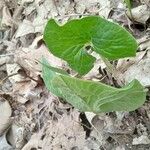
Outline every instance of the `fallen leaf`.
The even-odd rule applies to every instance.
[[[150,138],[149,140],[148,136],[144,135],[142,135],[139,137],[134,138],[132,144],[135,145],[146,144],[150,144]]]
[[[149,35],[146,35],[142,37],[143,38],[138,39],[139,47],[141,51],[144,50],[150,50],[150,39]]]
[[[1,20],[2,27],[12,27],[14,24],[14,22],[12,18],[8,8],[5,6],[4,5],[3,9],[2,22]]]
[[[121,68],[122,76],[120,73],[119,77],[124,79],[123,80],[127,83],[128,83],[134,79],[136,79],[144,86],[150,86],[150,79],[149,77],[150,71],[149,67],[150,69],[150,52],[148,51],[146,55],[145,52],[139,52],[136,57],[131,59],[132,60],[127,61],[127,59],[123,61],[122,62],[123,63],[118,64],[118,69],[120,70]],[[121,60],[119,61],[121,62]],[[123,69],[124,67],[124,71]]]
[[[113,7],[111,1],[112,0],[108,0],[102,1],[104,0],[99,0],[100,10],[99,11],[99,15],[105,17],[103,18],[108,18],[109,14]]]
[[[0,149],[3,150],[12,150],[14,148],[10,145],[9,145],[6,139],[6,133],[2,136],[0,136]]]
[[[19,37],[24,36],[30,33],[35,33],[35,29],[31,21],[27,20],[24,19],[23,21],[19,26],[16,32],[15,38],[16,37],[17,39]]]
[[[132,18],[131,16],[129,12],[127,14],[129,17],[134,19],[136,21],[140,23],[145,24],[146,22],[150,16],[150,8],[146,5],[141,5],[137,7],[136,7],[132,9],[131,8]]]
[[[93,118],[97,115],[95,113],[91,112],[85,112],[86,117],[91,124],[92,124],[92,122]]]
[[[11,145],[17,149],[20,149],[24,146],[25,142],[25,134],[24,127],[20,127],[15,124],[14,123],[8,131],[7,134],[7,139]]]
[[[31,74],[30,76],[34,75],[33,76],[35,77],[40,74],[41,68],[41,64],[38,63],[38,61],[41,61],[42,57],[46,57],[48,61],[52,66],[56,67],[60,67],[60,68],[64,66],[65,62],[60,59],[56,57],[48,51],[48,49],[43,43],[40,47],[36,48],[36,46],[38,41],[36,38],[34,42],[33,40],[33,44],[30,47],[26,48],[22,48],[22,49],[16,57],[17,63],[24,68],[30,72]],[[24,61],[21,60],[23,59]]]
[[[35,87],[36,87],[37,83],[33,81],[25,81],[23,82],[15,83],[13,86],[13,94],[16,98],[16,100],[20,103],[24,104],[25,103],[29,100],[29,96],[32,95],[33,95]],[[38,93],[35,94],[38,95]]]
[[[10,119],[12,112],[11,108],[8,102],[9,101],[0,101],[0,135],[4,134],[3,133],[8,127],[10,123]]]
[[[14,63],[12,64],[6,64],[6,68],[8,76],[10,76],[9,79],[12,84],[16,82],[24,81],[26,79],[24,77],[19,74],[18,75],[18,70],[22,69],[21,68],[18,64]]]
[[[83,0],[75,0],[76,4],[76,7],[77,13],[81,14],[85,12],[86,9],[87,11],[87,12],[91,14],[95,14],[98,13],[99,15],[105,17],[103,18],[108,18],[108,16],[112,8],[112,4],[110,0],[104,0],[106,1],[98,0],[94,0],[90,1],[92,0],[87,0],[85,4],[85,1]]]

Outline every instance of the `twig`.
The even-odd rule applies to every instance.
[[[0,55],[0,57],[4,57],[11,56],[15,55],[17,53],[7,53],[9,54],[4,54]]]
[[[79,122],[75,120],[73,121],[75,122],[87,128],[87,129],[92,130],[92,128],[88,127],[86,124]]]
[[[18,74],[19,73],[15,73],[13,74],[12,74],[6,77],[0,81],[0,85],[2,85],[4,81],[8,79],[8,78]]]

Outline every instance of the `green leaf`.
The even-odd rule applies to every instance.
[[[128,33],[125,29],[118,25],[114,23],[108,21],[100,17],[96,16],[92,16],[88,17],[84,17],[86,18],[72,20],[61,26],[56,23],[53,19],[49,20],[45,28],[44,35],[44,40],[50,51],[54,55],[67,61],[71,68],[77,71],[80,75],[84,75],[85,74],[92,69],[95,59],[93,56],[91,56],[85,48],[87,46],[91,46],[93,49],[95,51],[104,57],[105,57],[110,60],[115,60],[121,58],[133,56],[135,56],[137,47],[137,44],[135,40],[130,33]]]
[[[105,112],[120,111],[132,111],[141,106],[145,101],[146,97],[146,93],[141,84],[136,80],[132,81],[131,83],[124,87],[119,89],[97,82],[83,80],[54,72],[44,65],[43,66],[43,78],[47,88],[55,95],[64,99],[69,103],[73,105],[73,106],[81,111],[87,111],[97,113]],[[44,59],[44,63],[48,64],[49,65]]]

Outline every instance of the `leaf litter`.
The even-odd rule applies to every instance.
[[[64,23],[71,19],[86,15],[100,15],[116,21],[120,24],[128,29],[137,39],[139,43],[139,48],[136,58],[122,59],[117,62],[117,67],[119,71],[118,78],[128,83],[131,79],[136,78],[145,86],[149,87],[149,51],[150,27],[148,26],[149,14],[149,0],[143,0],[139,2],[133,0],[132,10],[134,21],[129,19],[126,14],[126,8],[124,2],[118,0],[112,1],[108,0],[104,2],[101,0],[88,1],[68,0],[61,1],[51,0],[40,0],[36,1],[28,0],[17,1],[7,0],[8,1],[1,0],[0,5],[0,72],[0,94],[3,100],[0,101],[0,110],[2,110],[0,116],[0,131],[1,135],[0,140],[0,150],[7,149],[21,149],[25,150],[34,149],[41,149],[45,150],[50,149],[67,149],[81,149],[85,150],[112,149],[142,149],[147,150],[150,146],[150,130],[149,126],[150,114],[150,103],[148,101],[140,108],[132,112],[120,112],[96,115],[87,113],[84,115],[72,108],[72,106],[54,96],[46,90],[40,76],[41,74],[41,68],[39,62],[42,56],[46,57],[51,65],[62,68],[74,74],[65,63],[48,52],[42,39],[43,29],[48,19],[55,18],[59,21]],[[97,59],[96,66],[85,78],[99,81],[116,86],[117,82],[109,74],[103,63]],[[1,121],[4,118],[5,125]],[[3,109],[5,103],[7,108]],[[149,92],[148,97],[149,100]]]

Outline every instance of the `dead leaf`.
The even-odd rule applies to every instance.
[[[85,112],[86,117],[91,124],[92,124],[92,122],[93,118],[97,115],[91,112]]]
[[[99,80],[97,79],[102,77],[103,76],[99,73],[99,69],[101,66],[102,69],[106,68],[106,65],[105,64],[100,57],[99,54],[98,54],[94,52],[92,52],[92,56],[96,58],[96,60],[94,64],[94,67],[83,77],[86,79],[96,80],[94,79]]]
[[[150,84],[150,79],[149,77],[150,71],[149,67],[150,69],[150,53],[148,50],[147,54],[145,51],[143,51],[136,54],[138,55],[134,58],[131,58],[123,60],[120,60],[118,64],[118,67],[116,68],[122,72],[122,76],[121,74],[117,77],[122,78],[124,78],[122,79],[126,82],[124,83],[128,83],[134,79],[136,79],[144,86],[149,86]]]
[[[6,64],[6,67],[8,76],[12,76],[10,77],[9,78],[10,82],[13,84],[16,82],[24,81],[25,79],[23,75],[22,77],[19,73],[18,75],[18,70],[22,69],[21,68],[18,64],[14,63],[12,64]]]
[[[85,4],[85,1],[83,0],[75,0],[76,4],[77,13],[81,13],[80,14],[84,13],[85,9],[86,11],[87,9],[88,13],[92,13],[93,14],[97,13],[105,18],[108,18],[108,16],[112,8],[112,2],[111,4],[110,0],[104,0],[106,1],[98,0],[94,0],[90,1],[92,0],[87,0]]]
[[[14,148],[10,145],[9,145],[6,139],[6,133],[2,136],[0,136],[0,149],[3,150],[12,150]]]
[[[23,127],[20,127],[15,124],[14,123],[8,131],[7,134],[7,139],[11,145],[17,149],[20,149],[24,146],[25,142],[25,132]]]
[[[99,3],[100,6],[99,15],[105,17],[103,18],[108,18],[109,14],[113,7],[111,1],[109,0],[104,0],[106,1],[100,0]]]
[[[140,23],[145,24],[148,19],[150,16],[150,8],[146,5],[141,5],[137,7],[136,7],[132,9],[131,10],[132,16],[131,18],[129,11],[127,14],[131,19],[133,17],[134,20]]]
[[[70,115],[64,114],[57,120],[59,121],[50,121],[38,134],[34,134],[31,138],[31,139],[23,148],[23,150],[27,150],[32,148],[35,147],[41,146],[43,150],[51,149],[58,150],[56,149],[61,149],[61,147],[62,145],[64,149],[71,149],[74,147],[76,147],[80,149],[87,148],[85,149],[89,150],[88,146],[85,139],[85,133],[79,122],[79,113],[76,111],[72,111]],[[44,134],[45,134],[44,138],[39,138]]]
[[[17,39],[19,37],[24,36],[30,33],[35,33],[35,29],[31,21],[27,20],[24,19],[23,21],[19,26],[16,32],[15,38],[16,37]]]
[[[16,98],[16,100],[20,103],[24,104],[25,103],[29,100],[29,96],[32,95],[33,95],[35,87],[36,87],[37,83],[33,81],[26,81],[22,82],[19,82],[14,84],[13,87],[13,94]],[[38,96],[38,93],[34,93],[37,94]]]
[[[40,139],[40,135],[36,133],[33,135],[32,136],[30,140],[22,149],[23,150],[32,150],[30,149],[38,147],[38,145],[41,146],[42,144],[42,140]]]
[[[150,50],[150,39],[149,35],[146,35],[142,37],[143,38],[138,39],[139,47],[141,51],[144,50]]]
[[[33,47],[36,47],[36,45],[33,41],[33,45],[32,45],[28,48],[22,48],[22,52],[21,50],[20,52],[16,57],[18,64],[19,64],[24,68],[30,72],[32,73],[30,74],[35,74],[35,76],[39,75],[41,70],[41,64],[40,64],[36,61],[41,61],[42,57],[45,57],[49,62],[52,66],[57,67],[63,67],[65,62],[60,59],[56,57],[48,51],[48,48],[43,44],[38,48],[37,49]],[[35,39],[36,41],[37,43],[37,39]],[[25,61],[22,61],[23,60]]]
[[[149,8],[150,6],[150,0],[140,0],[140,1],[142,4],[146,4]]]
[[[21,0],[21,4],[24,5],[25,4],[34,2],[34,0]]]
[[[1,136],[6,129],[7,129],[10,123],[10,119],[12,112],[11,108],[8,102],[9,101],[2,101],[1,99],[0,104],[0,134]]]
[[[12,18],[8,8],[5,6],[3,8],[3,12],[1,13],[3,13],[2,17],[3,15],[1,23],[2,25],[2,27],[12,27],[14,24],[14,22]]]
[[[139,137],[134,138],[132,144],[135,145],[146,144],[150,144],[150,138],[149,140],[148,136],[144,135],[142,135]]]
[[[7,56],[3,57],[0,56],[0,66],[4,65],[5,63],[9,63],[11,61],[11,57]]]

